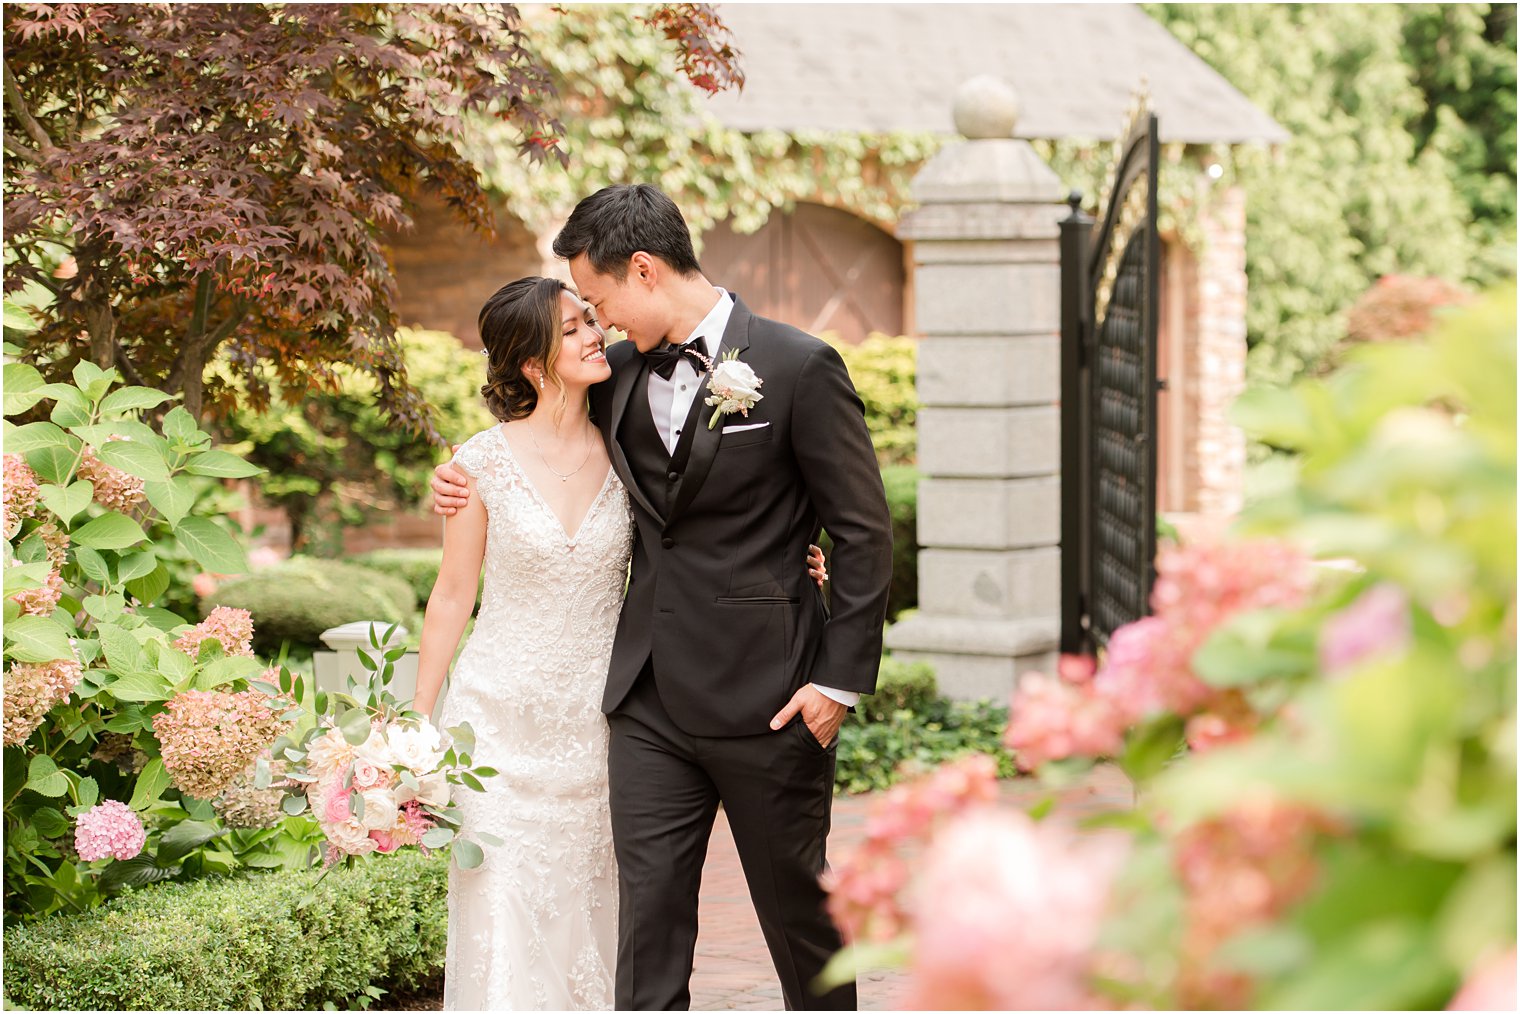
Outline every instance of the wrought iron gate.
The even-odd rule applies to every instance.
[[[1081,195],[1072,194],[1070,215],[1061,222],[1062,326],[1062,580],[1061,651],[1087,653],[1104,644],[1115,629],[1148,613],[1156,539],[1157,357],[1160,249],[1157,221],[1158,121],[1147,103],[1141,102],[1120,144],[1111,189],[1096,221],[1080,211]]]

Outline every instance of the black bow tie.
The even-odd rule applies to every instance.
[[[705,372],[710,366],[710,361],[705,353],[705,344],[700,336],[678,346],[667,344],[644,354],[646,360],[654,372],[666,380],[670,379],[679,361],[684,357],[688,358],[699,373]]]

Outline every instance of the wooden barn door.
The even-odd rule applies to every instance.
[[[848,213],[819,205],[799,203],[791,214],[774,211],[762,229],[750,235],[737,234],[724,222],[705,235],[700,261],[710,281],[738,293],[756,313],[795,325],[813,334],[833,332],[849,343],[858,343],[874,331],[894,335],[903,334],[905,269],[901,244],[886,232]]]

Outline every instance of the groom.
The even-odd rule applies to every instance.
[[[825,866],[838,729],[849,707],[875,688],[890,573],[890,516],[861,404],[838,352],[795,328],[759,316],[703,276],[677,205],[652,185],[611,185],[579,203],[553,245],[600,321],[629,335],[606,350],[613,378],[591,390],[591,404],[614,467],[633,500],[638,532],[603,703],[611,731],[609,766],[613,834],[621,881],[616,1006],[627,1011],[688,1008],[701,872],[717,807],[723,805],[789,1009],[855,1009],[853,982],[819,997],[811,983],[842,942],[826,913],[818,878]],[[822,526],[833,539],[831,615],[799,563]],[[733,368],[720,365],[733,354],[760,379],[759,399],[712,407],[705,400]],[[464,503],[463,476],[443,464],[434,482],[438,510]]]

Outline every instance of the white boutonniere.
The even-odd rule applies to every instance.
[[[764,397],[758,392],[763,382],[749,365],[738,360],[738,350],[730,350],[714,368],[707,386],[712,395],[705,400],[706,405],[715,407],[708,424],[709,429],[715,428],[720,417],[737,412],[746,418],[750,409]]]

